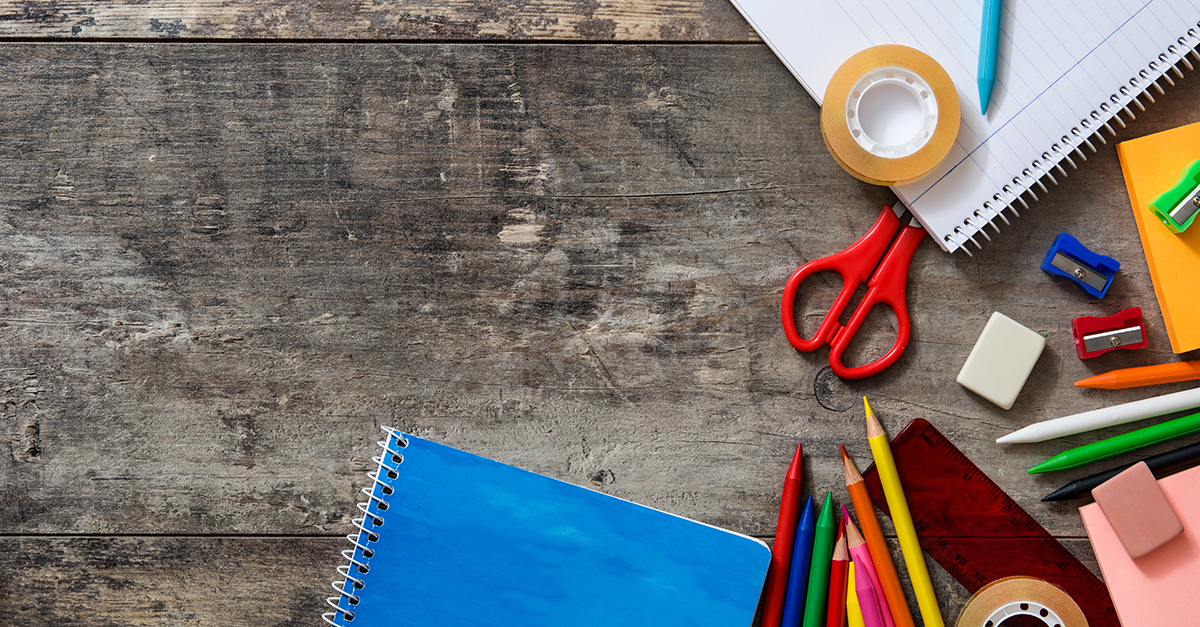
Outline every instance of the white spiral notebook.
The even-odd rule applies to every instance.
[[[954,149],[933,173],[916,182],[892,188],[946,252],[964,249],[969,241],[979,248],[990,236],[983,227],[998,231],[997,219],[1003,223],[1045,191],[1044,183],[1065,175],[1063,161],[1073,168],[1104,140],[1102,129],[1114,135],[1113,124],[1123,126],[1122,111],[1130,119],[1157,95],[1163,93],[1158,81],[1169,83],[1193,67],[1185,55],[1199,57],[1195,51],[1200,42],[1200,0],[1005,0],[996,84],[986,119],[980,112],[976,73],[983,0],[733,0],[736,7],[819,104],[832,74],[850,56],[866,48],[893,42],[925,51],[946,69],[958,90],[963,119]]]

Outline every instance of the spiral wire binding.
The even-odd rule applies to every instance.
[[[384,453],[371,459],[378,464],[377,470],[367,474],[373,483],[372,487],[361,490],[368,500],[357,504],[358,509],[365,515],[361,518],[352,519],[352,523],[359,529],[358,533],[345,536],[355,547],[341,552],[349,563],[337,568],[343,579],[330,584],[339,595],[325,600],[336,611],[323,614],[322,618],[330,625],[342,627],[354,620],[353,606],[358,605],[359,599],[355,592],[365,588],[366,582],[352,573],[365,574],[369,571],[370,559],[375,555],[373,546],[379,539],[378,528],[383,526],[385,520],[381,513],[388,509],[388,502],[385,498],[394,492],[391,482],[399,478],[398,467],[403,461],[403,455],[399,450],[392,448],[393,443],[400,449],[407,447],[408,442],[399,431],[386,427],[380,427],[387,435],[387,440],[377,442]],[[337,622],[339,617],[343,622]]]
[[[1093,153],[1098,152],[1092,140],[1108,144],[1101,131],[1108,131],[1110,138],[1118,132],[1108,123],[1114,121],[1122,128],[1126,127],[1122,112],[1132,121],[1137,117],[1129,107],[1134,104],[1141,113],[1146,110],[1138,97],[1145,97],[1152,105],[1155,101],[1151,87],[1161,95],[1165,93],[1158,80],[1165,80],[1170,87],[1176,85],[1170,72],[1183,79],[1180,64],[1190,71],[1194,69],[1188,54],[1200,63],[1200,21],[1180,37],[1144,69],[1119,89],[1065,134],[1018,176],[1012,179],[1011,185],[1006,184],[958,227],[944,237],[945,241],[973,256],[966,243],[971,241],[978,250],[983,248],[974,236],[981,233],[989,242],[991,238],[984,229],[988,224],[999,234],[996,218],[1009,225],[1006,209],[1019,218],[1016,202],[1027,209],[1028,205],[1023,197],[1027,193],[1035,203],[1039,198],[1033,190],[1035,185],[1044,193],[1049,192],[1043,181],[1058,185],[1055,171],[1064,179],[1068,172],[1061,166],[1064,160],[1073,170],[1079,168],[1071,154],[1086,162],[1087,157],[1082,148],[1086,146]]]

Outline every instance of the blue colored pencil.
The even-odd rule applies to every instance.
[[[981,111],[985,116],[993,90],[997,68],[999,51],[999,43],[1001,28],[1002,0],[985,0],[984,5],[979,52],[977,76],[980,98]]]
[[[782,627],[795,627],[800,624],[803,614],[816,527],[815,507],[812,495],[809,495],[802,511],[796,531],[781,622]]]

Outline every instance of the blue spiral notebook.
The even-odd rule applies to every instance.
[[[759,540],[640,505],[385,428],[387,434],[367,502],[359,505],[365,516],[355,521],[359,533],[347,537],[356,545],[343,553],[349,562],[340,568],[342,580],[333,584],[339,595],[327,600],[336,610],[323,616],[329,624],[348,627],[502,625],[600,627],[699,625],[749,627],[754,616],[770,559],[769,548]]]

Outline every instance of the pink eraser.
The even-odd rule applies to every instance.
[[[1139,462],[1092,490],[1093,497],[1132,559],[1137,559],[1153,551],[1181,533],[1183,529],[1181,522],[1152,473],[1144,462]]]

